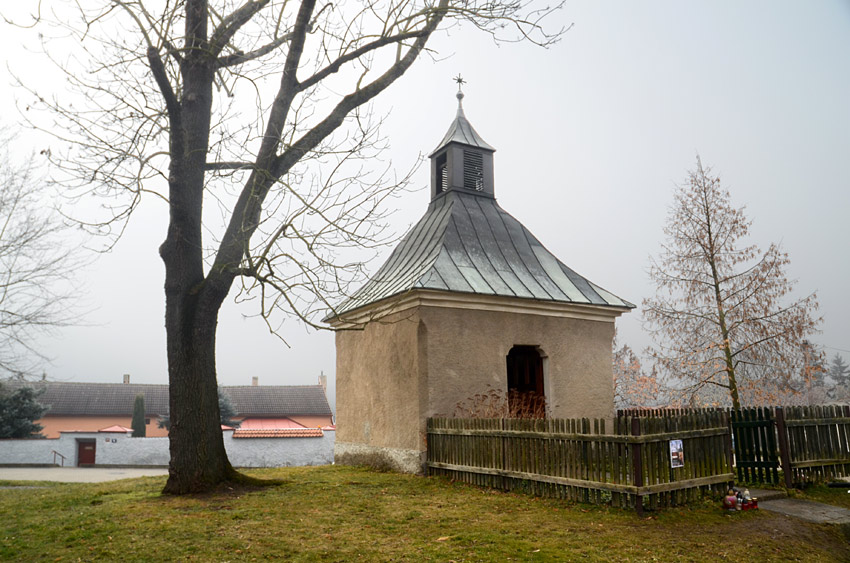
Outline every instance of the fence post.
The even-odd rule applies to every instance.
[[[787,429],[784,416],[784,409],[781,407],[776,407],[775,411],[776,417],[776,426],[779,444],[780,460],[783,470],[785,488],[792,488],[792,470],[790,452]]]
[[[504,433],[506,429],[506,420],[503,418],[499,418],[499,427],[501,431],[500,444],[500,464],[498,468],[502,470],[501,477],[501,487],[503,491],[509,490],[508,485],[507,478],[504,473],[507,469],[506,444],[507,439]]]
[[[643,484],[642,459],[642,443],[632,443],[633,482],[639,489]],[[631,422],[631,432],[632,436],[641,436],[640,421],[640,417],[634,416]],[[635,509],[638,516],[643,517],[643,499],[641,494],[635,493]]]

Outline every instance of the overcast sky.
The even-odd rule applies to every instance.
[[[464,107],[471,124],[495,149],[495,190],[500,205],[523,223],[564,263],[600,286],[637,305],[654,291],[646,276],[649,254],[657,254],[672,190],[694,166],[696,154],[719,175],[752,220],[751,241],[763,246],[780,241],[791,257],[790,276],[797,280],[798,297],[817,290],[824,320],[823,332],[813,340],[831,357],[837,350],[850,360],[850,325],[848,245],[850,234],[850,2],[843,0],[789,1],[604,1],[568,2],[551,22],[553,28],[575,24],[560,43],[547,50],[524,44],[496,45],[487,36],[466,28],[442,34],[432,44],[441,60],[422,59],[375,104],[375,111],[386,116],[384,132],[392,146],[387,156],[401,172],[434,148],[453,119],[456,106],[454,76],[461,73],[466,80]],[[134,218],[121,243],[85,271],[84,326],[69,328],[43,340],[44,351],[55,360],[46,370],[51,379],[118,383],[126,372],[138,383],[166,383],[163,268],[156,251],[165,234],[167,209],[151,198]],[[260,320],[242,317],[255,311],[228,304],[221,314],[218,336],[218,374],[223,385],[249,384],[255,374],[262,384],[313,384],[321,371],[333,378],[335,367],[333,334],[306,330],[294,320],[287,322],[282,333],[290,348],[269,333]],[[49,80],[49,67],[22,47],[37,44],[36,32],[6,29],[0,41],[6,61],[2,83],[3,121],[11,124],[18,118],[11,106],[26,95],[12,87],[9,71],[30,80]],[[420,167],[414,181],[419,190],[400,200],[393,224],[401,234],[424,213],[428,200],[428,166]],[[651,343],[641,328],[639,308],[617,321],[622,341],[639,350]],[[21,136],[34,149],[56,145],[55,139]]]

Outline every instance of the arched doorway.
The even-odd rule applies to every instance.
[[[510,416],[517,418],[545,418],[546,412],[543,369],[543,360],[536,346],[516,345],[509,352],[506,358],[507,368],[507,378],[508,404]]]

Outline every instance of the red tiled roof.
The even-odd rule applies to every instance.
[[[290,428],[268,429],[243,429],[241,428],[234,431],[233,438],[293,438],[316,437],[323,437],[323,430],[319,428]]]
[[[122,433],[133,432],[132,428],[124,427],[120,425],[114,425],[112,426],[98,430],[98,432],[107,433]]]

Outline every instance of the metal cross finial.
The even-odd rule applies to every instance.
[[[462,109],[462,100],[464,96],[462,89],[462,85],[466,83],[466,82],[459,73],[453,80],[458,83],[458,91],[456,97],[458,100],[458,108],[460,112]]]

